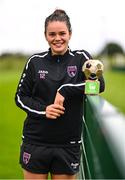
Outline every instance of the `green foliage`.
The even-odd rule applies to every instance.
[[[117,54],[124,54],[124,50],[123,49],[119,44],[112,42],[109,43],[108,42],[102,50],[100,54],[101,55],[106,55],[112,57]]]
[[[21,70],[26,62],[26,61],[28,58],[28,56],[19,54],[10,54],[10,55],[6,53],[6,54],[1,55],[0,58],[0,71],[9,70],[7,71],[12,70]]]

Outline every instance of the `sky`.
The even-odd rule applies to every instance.
[[[125,51],[125,19],[124,21],[125,13],[124,9],[125,5],[125,0],[0,0],[0,54],[7,52],[37,53],[46,50],[48,50],[49,46],[45,39],[44,34],[44,22],[46,17],[52,13],[55,9],[59,8],[64,9],[67,13],[69,15],[73,31],[69,46],[72,50],[77,49],[84,49],[88,51],[93,54],[99,52],[103,48],[106,43],[112,41],[120,44]]]

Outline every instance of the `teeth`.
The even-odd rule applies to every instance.
[[[59,46],[58,47],[62,45],[60,44],[55,44],[55,46]]]

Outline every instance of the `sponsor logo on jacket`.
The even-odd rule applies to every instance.
[[[48,75],[48,71],[44,70],[40,70],[38,71],[40,79],[45,79],[46,75],[47,73]]]

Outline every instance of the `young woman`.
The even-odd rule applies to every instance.
[[[82,71],[82,67],[85,61],[92,58],[88,52],[84,50],[72,51],[70,50],[68,45],[72,34],[72,31],[69,17],[64,10],[57,9],[49,16],[45,19],[45,37],[50,47],[48,51],[32,55],[27,62],[21,77],[17,90],[15,98],[17,106],[26,111],[27,115],[24,124],[22,139],[23,139],[23,144],[21,145],[20,162],[24,172],[24,179],[47,179],[48,173],[50,173],[52,179],[76,179],[76,175],[79,170],[80,158],[80,149],[81,139],[82,123],[83,109],[84,87],[83,83],[85,80],[85,76]],[[100,92],[104,91],[104,81],[102,76],[99,80],[101,85],[100,88]]]

